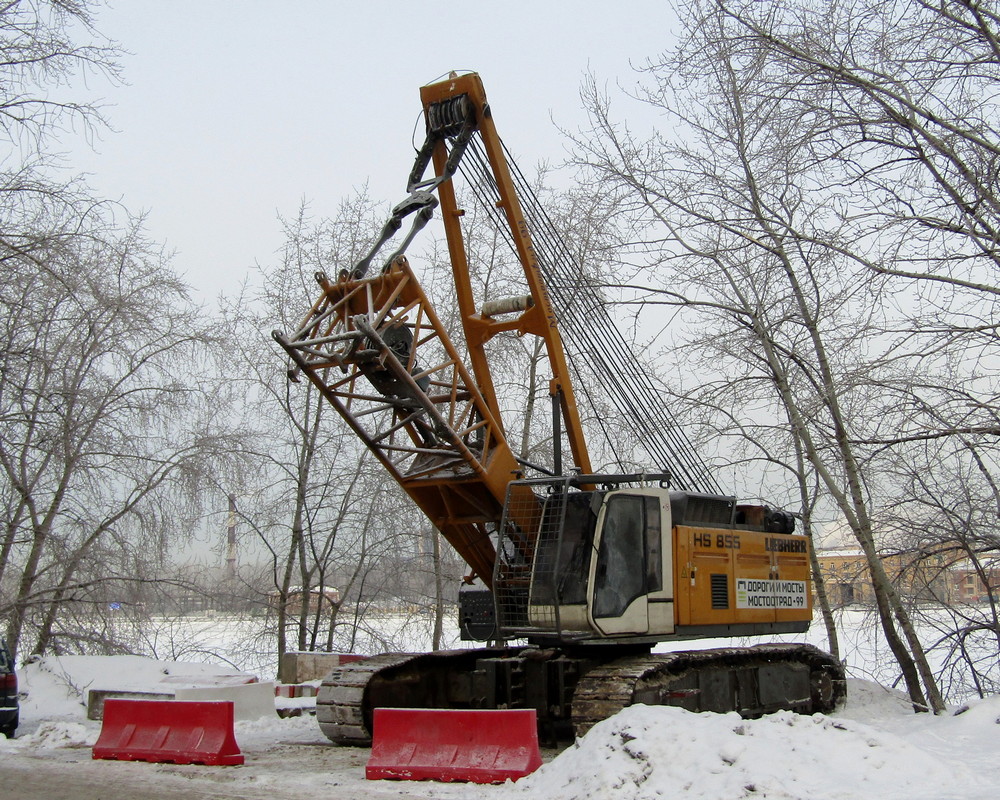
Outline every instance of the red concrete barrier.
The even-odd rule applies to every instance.
[[[105,702],[101,734],[92,750],[93,759],[103,759],[214,765],[241,765],[245,760],[236,742],[233,728],[234,706],[232,701],[208,702],[193,702],[169,700],[133,700],[108,698]]]
[[[379,708],[374,711],[372,752],[366,767],[366,779],[438,780],[448,782],[499,783],[520,778],[536,770],[542,763],[538,742],[535,710],[460,710]]]

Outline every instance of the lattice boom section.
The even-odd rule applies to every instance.
[[[331,283],[320,277],[323,293],[297,333],[280,341],[300,368],[311,379],[384,462],[403,479],[428,477],[443,469],[456,473],[479,471],[496,439],[488,416],[446,333],[442,329],[407,265],[398,263],[392,270],[374,279]]]
[[[517,467],[500,428],[404,258],[399,257],[387,271],[373,278],[332,282],[322,275],[317,276],[323,292],[297,331],[289,336],[274,334],[297,366],[293,373],[303,372],[407,491],[476,572],[491,582],[494,552],[483,525],[499,523],[506,484]]]

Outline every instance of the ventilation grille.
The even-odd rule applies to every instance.
[[[712,609],[729,609],[728,574],[710,574],[711,598],[711,605]]]

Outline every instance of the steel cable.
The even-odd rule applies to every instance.
[[[592,409],[610,449],[621,464],[614,438],[605,426],[587,381],[580,378],[581,364],[587,364],[590,372],[599,379],[614,404],[640,435],[640,443],[658,465],[672,473],[674,486],[687,490],[719,494],[721,490],[708,468],[662,399],[636,355],[630,351],[608,311],[607,304],[598,288],[589,281],[509,152],[503,147],[531,234],[538,263],[565,330],[571,335],[564,340],[572,358],[568,358],[576,380]],[[474,195],[510,247],[515,250],[514,241],[503,211],[495,205],[499,195],[493,173],[478,137],[474,137],[459,168]]]
[[[525,213],[529,223],[545,241],[554,266],[561,266],[564,283],[561,287],[561,299],[578,332],[582,332],[591,349],[606,341],[612,348],[601,348],[606,360],[617,360],[627,380],[624,385],[620,384],[626,404],[632,408],[632,393],[627,389],[638,388],[644,396],[644,403],[639,411],[638,422],[653,441],[663,443],[658,452],[668,459],[665,464],[675,467],[682,466],[690,489],[720,492],[717,482],[650,380],[650,371],[629,348],[609,313],[607,304],[598,288],[586,280],[583,272],[531,187],[507,151],[507,157],[522,195],[528,201]],[[604,338],[593,338],[586,323],[590,312],[597,315]],[[588,308],[572,310],[573,297],[589,296]],[[586,292],[579,291],[581,286],[586,288]]]

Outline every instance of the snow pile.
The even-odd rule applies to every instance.
[[[78,656],[46,657],[34,660],[18,670],[22,721],[64,718],[85,719],[88,690],[92,689],[130,691],[171,691],[182,686],[201,686],[256,678],[226,665],[172,661],[160,661],[140,656]]]
[[[174,661],[158,661],[144,656],[71,656],[35,658],[18,670],[21,722],[16,740],[0,739],[0,752],[19,750],[44,750],[92,746],[100,733],[100,723],[86,720],[88,692],[92,689],[144,692],[173,692],[176,688],[228,684],[256,679],[252,676],[225,665]]]
[[[695,714],[676,708],[634,706],[599,724],[575,744],[537,772],[512,786],[510,794],[561,800],[613,797],[617,800],[649,800],[674,797],[716,799],[754,798],[815,800],[858,797],[861,786],[868,797],[940,800],[948,797],[969,796],[976,777],[954,764],[947,764],[918,744],[855,720],[821,715],[803,716],[784,711],[758,720],[745,720],[734,714]]]
[[[71,747],[88,747],[94,744],[96,730],[82,723],[53,720],[49,720],[39,724],[36,730],[28,737],[21,737],[16,740],[18,746],[31,748],[37,750]]]

